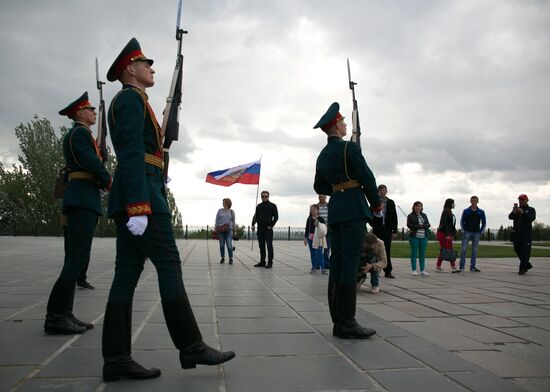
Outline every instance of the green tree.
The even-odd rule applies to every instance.
[[[170,209],[172,213],[172,223],[174,231],[175,238],[183,238],[183,226],[182,215],[178,208],[173,194],[167,186],[166,188],[166,192],[168,204]]]
[[[49,120],[34,115],[32,122],[22,123],[15,128],[15,133],[18,139],[21,152],[18,156],[19,164],[7,170],[0,161],[0,234],[12,234],[15,230],[19,234],[40,234],[55,235],[59,234],[60,201],[53,198],[53,190],[57,173],[65,164],[63,156],[63,139],[69,130],[65,127],[61,127],[59,134],[55,132]],[[172,212],[172,221],[176,235],[181,238],[183,234],[182,216],[177,207],[173,194],[167,188],[167,199]],[[114,221],[103,215],[99,220],[96,235],[105,236],[116,236],[116,230]],[[109,159],[105,164],[108,171],[114,176],[117,162],[115,154],[108,147]],[[108,195],[104,195],[102,203],[106,213],[108,204]]]
[[[61,136],[56,134],[49,120],[44,118],[40,119],[36,114],[32,121],[25,124],[22,123],[15,128],[15,133],[18,139],[21,153],[18,158],[27,183],[28,195],[30,200],[26,201],[25,209],[35,222],[48,227],[57,227],[59,216],[59,203],[53,198],[53,187],[57,173],[64,165],[62,149],[62,140],[68,130],[64,127],[61,128]]]
[[[31,191],[27,179],[28,175],[23,170],[22,166],[13,165],[11,170],[6,170],[0,162],[0,234],[13,234],[17,227],[17,223],[23,227],[31,225],[31,220],[32,216],[27,209],[27,206],[31,204]]]

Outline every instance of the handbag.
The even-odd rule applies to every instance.
[[[221,232],[227,232],[229,229],[229,224],[225,223],[227,224],[222,224],[224,225],[217,226],[216,230],[218,233]]]
[[[457,257],[457,253],[455,250],[451,249],[443,248],[441,251],[442,260],[443,260],[451,262],[455,262]]]

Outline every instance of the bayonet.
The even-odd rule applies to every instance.
[[[164,169],[163,174],[166,182],[168,178],[169,156],[169,150],[173,141],[178,140],[179,134],[179,112],[182,96],[182,79],[183,65],[182,42],[183,34],[187,34],[187,31],[181,29],[182,0],[179,0],[176,24],[176,39],[178,42],[177,59],[169,92],[166,102],[161,130],[161,134],[164,159]]]
[[[105,83],[99,79],[99,69],[97,56],[95,59],[96,85],[99,92],[99,106],[97,120],[97,132],[96,143],[99,149],[102,161],[104,162],[108,160],[108,155],[106,143],[107,127],[106,123],[105,108],[105,102],[103,98],[102,89]]]
[[[361,149],[360,137],[361,133],[359,118],[358,107],[357,101],[355,95],[355,86],[357,83],[352,81],[350,68],[349,57],[347,60],[347,67],[348,75],[349,87],[352,92],[352,101],[353,105],[352,120],[352,132],[351,141],[357,143],[360,149]]]

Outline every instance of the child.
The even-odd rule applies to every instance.
[[[359,289],[366,279],[366,273],[370,271],[371,279],[370,277],[371,285],[371,293],[379,293],[379,271],[386,267],[387,263],[387,259],[384,244],[384,242],[377,237],[374,233],[368,232],[365,236],[360,262],[360,264],[357,281],[357,289]]]
[[[306,221],[306,225],[304,237],[304,245],[309,246],[312,266],[310,273],[314,273],[317,268],[321,269],[322,274],[327,274],[324,263],[323,249],[327,247],[326,238],[327,228],[324,219],[319,216],[319,207],[315,204],[310,206],[310,214]]]

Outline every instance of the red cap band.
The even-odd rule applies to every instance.
[[[73,118],[74,116],[79,110],[93,107],[89,100],[84,100],[79,102],[70,108],[70,109],[67,113],[68,118]]]
[[[138,60],[145,57],[141,50],[136,50],[129,53],[118,62],[115,68],[116,78],[118,79],[126,67],[128,65],[132,62],[136,60]]]
[[[343,116],[338,112],[334,118],[320,128],[324,131],[326,131],[336,124]]]

